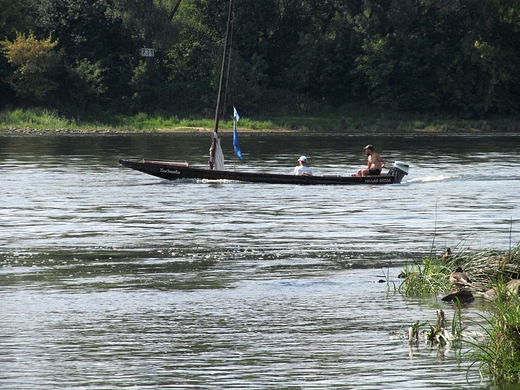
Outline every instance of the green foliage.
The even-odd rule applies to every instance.
[[[0,43],[9,62],[15,70],[9,79],[9,83],[16,92],[18,96],[31,100],[42,101],[46,96],[48,92],[56,88],[57,83],[51,79],[52,73],[56,68],[58,60],[58,55],[54,50],[58,42],[54,41],[50,37],[46,39],[38,40],[31,31],[27,36],[22,33],[18,33],[14,41],[5,40]]]
[[[175,116],[151,116],[145,112],[139,112],[134,115],[112,115],[108,114],[85,117],[81,120],[77,119],[69,119],[58,114],[57,110],[50,110],[43,108],[35,108],[31,109],[0,110],[0,131],[19,131],[23,132],[38,131],[60,131],[64,132],[73,131],[126,131],[147,132],[160,131],[172,129],[178,131],[213,130],[213,119],[205,118],[179,118]],[[241,128],[272,130],[280,129],[279,125],[266,121],[252,121],[243,117],[240,121]],[[231,115],[227,120],[221,120],[221,129],[230,131],[233,127]]]
[[[520,43],[520,6],[514,2],[487,0],[483,2],[475,0],[468,3],[472,14],[471,22],[474,28],[468,35],[469,44],[466,50],[479,72],[480,81],[477,92],[482,99],[482,109],[487,111],[492,110],[501,113],[505,112],[518,111],[518,107],[514,109],[510,102],[520,97],[520,93],[517,88],[512,88],[513,85],[517,85],[520,80],[519,70],[520,54],[517,48]]]
[[[86,59],[79,60],[68,69],[68,78],[71,84],[75,86],[75,88],[70,90],[69,94],[72,100],[86,109],[94,110],[99,108],[102,101],[107,90],[107,86],[104,81],[108,69],[100,64],[102,63],[92,63]]]
[[[517,293],[513,294],[502,284],[495,286],[496,299],[490,307],[490,317],[486,319],[488,326],[485,330],[488,337],[486,341],[479,344],[475,344],[476,349],[475,356],[484,371],[489,377],[494,385],[498,385],[501,388],[509,388],[520,385],[520,298]]]
[[[27,10],[31,8],[33,1],[31,0],[19,0],[15,1],[9,0],[0,0],[0,38],[15,39],[17,31],[22,31],[31,26],[31,20],[28,14]]]
[[[488,0],[469,0],[463,3],[430,0],[402,2],[371,0],[352,2],[331,0],[274,1],[241,0],[236,2],[231,67],[225,106],[237,105],[257,115],[279,108],[281,112],[311,115],[327,105],[336,108],[354,103],[400,112],[446,114],[466,119],[488,118],[494,115],[514,116],[520,112],[520,20],[520,5],[506,1]],[[156,113],[187,113],[212,117],[218,84],[228,3],[221,0],[26,0],[14,1],[0,0],[0,39],[14,43],[15,31],[21,31],[27,39],[30,30],[34,31],[34,38],[42,44],[51,35],[56,41],[54,57],[47,56],[46,63],[52,66],[39,73],[15,72],[9,80],[11,84],[2,83],[13,72],[7,60],[0,60],[0,104],[40,105],[82,115],[89,111],[131,115],[139,112]],[[144,58],[139,54],[142,47],[155,48],[155,58]],[[8,98],[16,92],[19,97],[17,101]]]
[[[400,291],[406,295],[415,297],[435,294],[452,289],[453,287],[449,281],[448,276],[452,271],[444,264],[440,258],[428,257],[424,257],[420,263],[406,266],[400,275],[405,278],[400,287]]]
[[[126,25],[112,2],[88,0],[63,0],[58,2],[51,0],[40,0],[34,3],[32,11],[39,31],[47,32],[59,38],[58,50],[62,53],[62,76],[55,95],[57,101],[53,102],[55,107],[65,107],[70,111],[77,110],[79,114],[89,111],[93,111],[101,107],[121,110],[131,94],[129,86],[134,64],[139,60],[138,48],[143,46],[140,41],[133,37],[131,27]]]
[[[7,128],[30,129],[54,129],[75,127],[74,122],[59,116],[56,112],[45,109],[34,109],[28,110],[17,109],[9,111],[0,111],[0,122],[2,126]]]
[[[22,131],[28,127],[42,131],[55,128],[79,129],[88,131],[100,128],[104,130],[117,131],[123,128],[128,131],[154,131],[158,129],[173,131],[178,131],[203,128],[209,130],[213,129],[213,118],[202,114],[194,115],[185,112],[181,115],[172,115],[170,111],[166,111],[161,114],[151,115],[143,111],[130,115],[116,114],[105,111],[84,112],[80,114],[76,112],[72,115],[67,115],[60,110],[35,107],[23,110],[15,109],[6,109],[0,112],[0,131]],[[353,105],[336,111],[322,107],[321,115],[309,115],[300,113],[284,113],[278,108],[274,111],[266,111],[251,115],[250,111],[244,111],[241,106],[237,107],[241,114],[240,131],[264,131],[353,132],[365,128],[376,128],[393,129],[400,132],[414,131],[416,122],[414,118],[405,115],[393,116],[386,112],[388,119],[381,119],[381,111],[369,109]],[[446,131],[455,132],[470,129],[480,129],[488,131],[520,131],[520,124],[513,119],[509,120],[485,121],[464,121],[442,120],[437,119],[433,121],[425,121],[420,123],[421,127],[433,132]],[[60,125],[48,127],[38,123],[48,123],[47,118],[37,119],[37,116],[47,116],[47,112],[53,113],[63,119],[70,118],[70,123],[65,126]],[[220,129],[232,129],[232,114],[229,110],[221,122]],[[17,121],[12,118],[21,118],[20,113],[28,113],[35,118],[29,127],[23,120]],[[148,119],[144,122],[136,120],[145,114]]]

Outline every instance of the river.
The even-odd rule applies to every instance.
[[[443,309],[450,321],[456,309],[434,297],[422,299],[403,298],[397,288],[402,281],[396,277],[404,266],[430,253],[441,254],[447,246],[457,251],[491,249],[506,250],[520,241],[519,224],[520,136],[516,134],[398,135],[368,133],[352,135],[239,134],[244,162],[233,156],[231,134],[224,132],[222,142],[229,169],[290,173],[300,155],[306,155],[315,174],[352,174],[366,163],[363,147],[370,142],[387,161],[408,161],[411,171],[401,184],[377,186],[297,186],[239,183],[169,182],[119,166],[118,158],[145,157],[189,162],[194,166],[205,166],[211,137],[205,133],[184,134],[0,135],[0,294],[0,389],[106,389],[110,388],[299,389],[353,388],[358,389],[486,389],[487,385],[468,356],[469,345],[443,350],[422,345],[410,347],[404,336],[414,321],[435,323],[436,309]],[[483,312],[478,301],[462,309],[465,331],[478,336]]]

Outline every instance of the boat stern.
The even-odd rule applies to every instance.
[[[408,175],[409,171],[409,164],[406,163],[401,161],[395,161],[391,168],[389,170],[388,174],[394,176],[394,183],[400,183],[404,177],[404,176]]]

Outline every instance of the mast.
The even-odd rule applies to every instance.
[[[212,143],[210,149],[210,158],[209,163],[210,169],[213,169],[215,162],[215,153],[217,148],[219,120],[225,93],[225,87],[227,84],[227,79],[230,57],[230,50],[231,46],[230,44],[232,32],[233,13],[235,0],[230,0],[229,5],[227,25],[221,71],[217,101],[215,112],[214,129],[213,128]]]

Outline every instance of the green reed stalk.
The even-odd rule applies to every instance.
[[[520,385],[520,298],[517,294],[513,294],[506,288],[504,284],[495,285],[496,300],[491,307],[491,313],[490,317],[486,319],[488,326],[484,329],[487,336],[486,342],[472,344],[476,349],[474,355],[479,364],[482,371],[488,376],[492,383],[500,388],[509,388]]]
[[[457,310],[455,310],[452,321],[452,327],[451,332],[454,337],[458,339],[462,338],[462,305],[459,298],[455,297],[456,302],[457,306]]]
[[[399,290],[408,296],[421,296],[434,294],[451,289],[452,287],[447,277],[450,272],[446,265],[442,263],[441,259],[430,256],[422,259],[421,263],[406,266],[402,273],[405,277],[404,282],[400,285]]]

